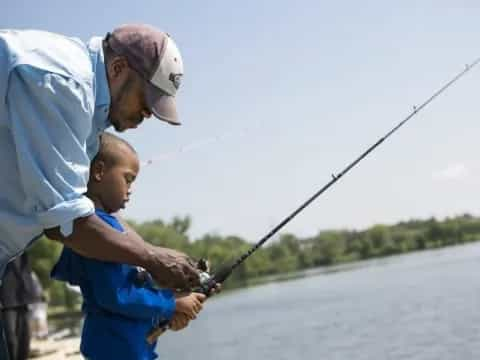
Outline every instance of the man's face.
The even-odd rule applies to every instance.
[[[145,93],[145,81],[136,72],[129,68],[125,77],[116,83],[114,89],[111,88],[111,101],[109,113],[109,117],[112,124],[116,131],[122,132],[126,130],[135,128],[142,122],[144,118],[148,118],[153,114],[147,104]]]

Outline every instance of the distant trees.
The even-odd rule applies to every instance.
[[[480,219],[467,214],[439,221],[433,218],[425,220],[411,220],[393,225],[376,225],[362,231],[348,230],[334,230],[322,231],[313,237],[299,238],[292,234],[283,234],[260,249],[238,268],[224,286],[228,288],[247,285],[260,277],[345,262],[404,253],[411,251],[429,249],[475,241],[480,239]],[[145,240],[153,244],[177,249],[186,252],[194,258],[207,258],[214,269],[226,262],[231,261],[250,248],[253,244],[237,236],[223,236],[216,234],[208,234],[194,241],[189,238],[188,231],[191,225],[191,217],[175,217],[169,222],[158,220],[150,221],[138,224],[133,222],[131,224]],[[34,244],[29,251],[32,264],[42,283],[48,291],[52,302],[60,304],[72,304],[69,292],[65,290],[64,285],[49,278],[49,273],[61,250],[61,244],[42,239]]]

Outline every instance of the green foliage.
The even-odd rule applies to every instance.
[[[32,267],[45,289],[48,289],[52,281],[50,277],[50,272],[60,253],[62,248],[62,244],[48,239],[45,237],[41,237],[38,241],[37,239],[28,250],[29,257]]]
[[[247,285],[256,282],[258,277],[274,275],[319,266],[326,266],[344,262],[398,254],[413,251],[459,244],[480,239],[480,219],[467,214],[439,221],[433,218],[425,220],[411,220],[390,226],[376,225],[362,231],[338,230],[323,231],[312,237],[301,239],[292,234],[283,234],[266,244],[235,270],[223,287],[229,288]],[[176,217],[169,222],[158,220],[141,223],[129,222],[145,240],[155,245],[176,249],[185,252],[195,259],[205,258],[209,260],[214,271],[223,264],[229,263],[251,247],[252,243],[237,236],[223,236],[216,234],[208,234],[194,241],[189,238],[188,233],[192,220],[188,217]],[[48,293],[52,303],[72,308],[78,305],[79,297],[66,288],[64,284],[49,279],[49,273],[61,250],[61,244],[43,238],[35,242],[29,250],[32,265]]]

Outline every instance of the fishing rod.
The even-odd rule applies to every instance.
[[[354,167],[370,153],[418,113],[431,102],[472,69],[480,62],[480,57],[470,64],[466,65],[464,70],[458,74],[439,89],[435,93],[419,106],[414,106],[412,112],[404,119],[366,150],[358,157],[337,174],[332,174],[332,179],[272,229],[246,252],[232,263],[221,266],[217,272],[209,275],[207,265],[205,261],[199,262],[200,274],[200,288],[193,290],[202,293],[208,297],[219,283],[223,283],[229,277],[231,273],[258,249],[282,228],[294,218],[317,198],[334,184]],[[166,324],[163,327],[155,328],[148,334],[147,340],[152,342],[167,329]]]

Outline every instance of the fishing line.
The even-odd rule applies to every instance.
[[[228,131],[215,135],[204,138],[194,141],[175,150],[169,152],[161,153],[147,160],[141,162],[141,167],[149,166],[157,163],[163,161],[174,159],[182,154],[197,150],[202,148],[208,145],[225,141],[229,139],[243,137],[256,130],[260,127],[261,123],[259,120],[254,126],[246,127],[238,130],[234,130]]]

